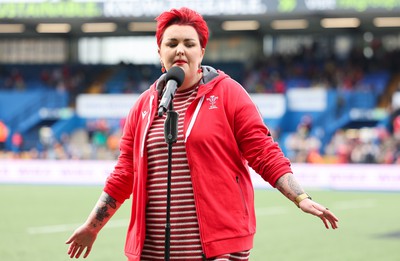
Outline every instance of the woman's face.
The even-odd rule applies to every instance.
[[[185,79],[181,88],[185,88],[190,87],[196,83],[200,79],[201,75],[198,71],[198,69],[201,64],[205,50],[201,46],[197,32],[192,26],[186,25],[170,25],[164,32],[163,37],[158,51],[162,63],[167,70],[174,66],[179,66],[185,71]]]

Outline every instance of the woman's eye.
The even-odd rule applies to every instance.
[[[174,47],[178,46],[178,43],[166,43],[166,46],[170,47]],[[195,45],[195,43],[184,43],[184,46],[187,47],[194,47]]]

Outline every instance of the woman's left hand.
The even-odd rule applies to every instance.
[[[333,230],[338,228],[338,219],[329,209],[314,201],[310,199],[303,199],[299,204],[300,209],[305,212],[316,216],[320,218],[323,222],[326,228],[329,229],[329,225],[328,222],[329,222]]]

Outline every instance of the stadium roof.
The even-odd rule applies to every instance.
[[[400,1],[372,0],[360,0],[356,1],[344,0],[201,0],[173,0],[167,1],[153,0],[10,0],[0,0],[0,33],[0,38],[7,37],[35,37],[47,31],[49,36],[59,35],[72,38],[90,36],[153,35],[154,19],[162,11],[182,6],[193,8],[203,15],[207,20],[212,34],[216,36],[237,33],[237,30],[257,35],[291,33],[331,33],[335,30],[346,32],[371,32],[375,33],[398,32],[400,27]],[[348,20],[323,20],[327,18],[351,18]],[[238,21],[241,23],[225,23],[231,21]],[[97,28],[93,23],[101,23]],[[98,31],[107,29],[105,32]]]

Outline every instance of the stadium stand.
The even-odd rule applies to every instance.
[[[400,46],[397,27],[378,27],[373,21],[374,17],[382,16],[381,7],[365,3],[365,12],[361,12],[354,6],[342,6],[340,1],[319,2],[315,1],[285,1],[257,1],[231,1],[236,3],[225,10],[221,0],[221,14],[216,14],[200,1],[188,1],[201,9],[209,21],[212,39],[209,46],[213,52],[210,60],[203,62],[226,72],[245,87],[250,94],[281,94],[287,102],[292,91],[300,89],[322,89],[326,91],[326,108],[318,111],[293,110],[288,104],[281,118],[265,119],[275,138],[281,144],[286,155],[296,162],[400,163],[399,108],[392,106],[392,99],[400,90]],[[76,113],[76,101],[79,94],[140,94],[160,75],[160,66],[152,64],[135,64],[122,61],[118,64],[78,63],[78,42],[80,38],[95,38],[133,35],[138,36],[153,36],[154,32],[126,30],[127,20],[152,22],[159,9],[136,0],[138,8],[134,11],[121,9],[119,0],[106,4],[94,4],[103,20],[116,23],[117,30],[112,33],[94,33],[89,35],[79,29],[84,22],[93,22],[92,12],[82,14],[86,9],[75,8],[63,13],[63,1],[43,5],[38,1],[27,1],[30,5],[17,5],[11,1],[7,8],[20,8],[17,17],[9,17],[7,12],[2,13],[4,19],[25,20],[25,30],[22,36],[11,33],[0,34],[0,121],[5,125],[1,134],[4,141],[0,150],[0,158],[115,159],[118,154],[117,140],[121,134],[124,119],[81,118]],[[47,16],[57,11],[70,26],[72,31],[62,36],[49,34],[45,37],[35,30],[38,20],[49,23],[59,20]],[[320,20],[342,12],[357,17],[361,24],[355,28],[326,29],[321,26]],[[222,29],[223,22],[234,17],[238,20],[252,18],[261,24],[255,31],[226,31]],[[306,18],[309,26],[305,29],[280,30],[271,28],[274,19],[293,19],[299,16]],[[390,10],[385,6],[385,16],[398,16],[398,5],[393,5]],[[41,10],[47,8],[40,19],[30,19],[30,10]],[[83,49],[89,53],[103,52],[102,43],[98,42],[99,50]],[[31,62],[35,50],[43,63]],[[338,49],[348,45],[353,45],[345,55]],[[167,6],[169,1],[160,1],[160,5]],[[76,7],[83,5],[86,1],[78,1]],[[105,13],[112,6],[115,13]],[[294,3],[290,10],[289,2]],[[117,13],[122,10],[128,13]]]
[[[9,65],[1,66],[1,80],[0,90],[1,118],[12,132],[6,143],[7,152],[3,150],[0,157],[43,158],[115,159],[118,154],[116,143],[121,132],[122,123],[118,120],[108,121],[101,119],[81,119],[77,116],[65,118],[65,114],[73,113],[66,108],[73,108],[77,93],[140,93],[159,76],[159,67],[152,65],[138,65],[121,64],[109,66],[75,65]],[[358,73],[358,79],[347,82],[339,65],[329,60],[324,61],[325,66],[318,66],[309,60],[307,66],[302,66],[297,63],[290,63],[291,67],[285,66],[280,69],[270,66],[268,62],[257,64],[257,68],[251,68],[246,75],[244,63],[228,63],[210,64],[227,72],[244,85],[250,93],[284,93],[291,88],[323,88],[328,90],[328,106],[325,111],[316,113],[293,112],[289,110],[284,115],[278,128],[272,130],[278,141],[282,143],[286,153],[294,162],[345,162],[390,163],[399,162],[399,142],[393,135],[393,120],[377,118],[357,121],[351,118],[351,114],[368,110],[378,110],[380,98],[388,95],[389,87],[397,84],[390,82],[393,77],[392,67],[382,71],[371,71],[364,63],[365,70]],[[327,62],[336,69],[329,74],[325,71]],[[277,78],[282,86],[273,85]],[[394,59],[398,59],[398,54],[389,54]],[[357,70],[357,65],[345,69]],[[372,129],[363,130],[366,126]],[[393,113],[388,115],[393,118]],[[302,67],[301,72],[297,68]]]

